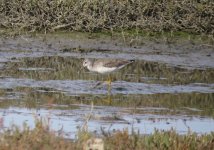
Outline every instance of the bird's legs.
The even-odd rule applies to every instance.
[[[112,80],[110,75],[108,75],[108,79],[109,80],[105,81],[108,85],[108,94],[111,94],[111,84]],[[91,88],[96,88],[100,86],[100,85],[104,83],[105,82],[100,82],[96,83],[96,85]]]
[[[109,80],[105,81],[108,85],[108,92],[110,95],[111,91],[111,84],[112,80],[110,75],[108,75],[108,79]],[[105,82],[100,82],[96,83],[96,85],[91,88],[96,88],[100,86],[100,85],[104,83]]]
[[[108,81],[107,79],[108,89],[108,94],[112,95],[111,94],[111,84],[112,80],[110,75],[108,75]]]
[[[108,75],[108,80],[106,81],[108,85],[108,95],[107,102],[110,106],[112,104],[111,91],[111,86],[112,80],[110,75]]]

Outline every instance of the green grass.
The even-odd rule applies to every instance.
[[[196,150],[210,150],[214,149],[214,133],[199,135],[189,132],[188,134],[182,135],[177,134],[174,130],[166,131],[156,131],[152,134],[148,135],[142,135],[138,133],[134,132],[129,135],[127,130],[123,130],[121,131],[117,131],[113,133],[107,133],[103,131],[103,134],[99,138],[103,140],[105,150],[112,150],[116,149],[121,150],[135,150],[150,149],[152,150],[156,149],[161,150]],[[24,125],[22,130],[15,126],[13,126],[9,129],[5,130],[0,136],[0,150],[27,150],[29,149],[34,150],[65,150],[69,149],[82,150],[88,140],[97,137],[86,131],[79,131],[77,138],[72,140],[66,139],[50,130],[48,125],[40,120],[36,120],[36,127],[31,131],[28,126]]]

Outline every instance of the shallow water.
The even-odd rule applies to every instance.
[[[82,68],[82,62],[85,57],[94,57],[105,58],[115,54],[113,53],[98,53],[93,52],[89,53],[67,52],[36,48],[32,44],[32,48],[27,49],[22,47],[18,50],[14,50],[15,45],[9,49],[5,49],[5,46],[0,47],[0,116],[3,121],[3,128],[6,128],[13,124],[20,126],[25,122],[33,129],[35,118],[42,117],[48,121],[52,129],[69,138],[74,138],[77,130],[83,126],[88,118],[91,118],[87,124],[89,131],[100,133],[101,128],[108,132],[125,128],[128,128],[130,132],[133,129],[143,134],[148,134],[154,132],[154,129],[167,130],[173,128],[179,133],[184,134],[190,131],[198,133],[208,133],[214,130],[214,70],[211,64],[206,67],[200,66],[193,68],[189,66],[171,64],[154,59],[150,60],[137,58],[135,62],[116,72],[111,75],[113,80],[112,84],[111,93],[109,93],[107,83],[105,82],[108,76],[89,72],[88,70]],[[125,52],[121,52],[116,54],[119,58],[128,59],[133,58],[130,54]],[[148,59],[152,59],[149,55]],[[100,83],[98,87],[96,83]]]

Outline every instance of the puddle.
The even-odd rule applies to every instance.
[[[4,109],[0,109],[0,114],[4,121],[4,127],[10,126],[11,124],[15,124],[21,127],[25,122],[32,128],[34,127],[35,119],[38,118],[46,118],[46,123],[48,119],[51,128],[57,132],[62,133],[68,138],[75,138],[75,134],[79,128],[82,128],[90,114],[92,116],[88,124],[88,129],[93,132],[100,133],[100,129],[102,128],[107,131],[112,132],[116,130],[120,130],[126,127],[130,132],[133,128],[135,131],[139,131],[143,134],[149,134],[154,132],[154,129],[167,130],[174,129],[181,134],[184,134],[190,131],[195,131],[200,134],[212,132],[214,129],[214,124],[213,119],[204,117],[203,119],[198,116],[190,115],[171,115],[137,114],[132,114],[123,112],[123,108],[106,107],[101,107],[93,109],[92,114],[90,106],[86,107],[80,105],[78,109],[70,110],[50,109],[52,110],[44,109],[29,109],[23,108],[11,107],[6,110]],[[151,110],[153,108],[148,108]],[[158,114],[159,111],[156,110]]]
[[[60,39],[50,38],[46,43],[40,38],[33,40],[30,38],[21,43],[21,40],[8,39],[2,44],[0,39],[0,116],[3,120],[3,126],[6,128],[13,124],[20,126],[25,122],[32,128],[34,127],[35,117],[42,117],[48,119],[51,128],[69,138],[74,138],[77,130],[82,127],[89,116],[88,129],[93,132],[100,133],[102,128],[107,131],[112,131],[125,128],[138,130],[143,134],[153,133],[155,129],[166,130],[173,128],[180,134],[185,134],[190,130],[199,134],[213,132],[214,128],[214,64],[212,57],[214,56],[212,49],[206,49],[203,54],[201,50],[195,52],[187,53],[184,47],[179,54],[174,50],[169,50],[157,52],[153,49],[149,51],[145,49],[149,46],[143,46],[140,48],[130,48],[120,44],[115,45],[103,43],[103,45],[98,42],[99,50],[95,45],[95,41],[82,41],[82,44],[81,51],[75,49],[81,42],[77,40],[70,41],[73,45],[70,46],[67,39],[61,39],[61,42],[55,42]],[[105,82],[108,76],[94,73],[82,68],[83,59],[86,58],[113,58],[136,59],[136,61],[111,75],[113,80],[111,87],[111,92],[108,91],[108,84]],[[205,55],[209,52],[209,57]],[[83,49],[88,48],[87,52]]]

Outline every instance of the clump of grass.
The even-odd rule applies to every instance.
[[[157,32],[168,31],[174,32],[175,31],[183,31],[191,33],[197,33],[214,34],[214,16],[213,18],[214,10],[214,3],[210,0],[200,0],[196,1],[188,0],[183,1],[173,0],[169,1],[165,0],[122,0],[117,1],[113,0],[59,0],[15,0],[11,1],[5,0],[0,0],[0,27],[18,30],[27,30],[32,32],[37,31],[54,31],[60,29],[83,31],[87,31],[112,30],[110,31],[121,29],[138,29],[146,31],[153,31]]]
[[[210,150],[214,149],[214,133],[209,134],[205,135],[198,135],[194,133],[189,133],[185,135],[181,135],[177,134],[174,130],[168,131],[158,131],[156,130],[153,134],[149,135],[142,135],[134,133],[135,134],[129,135],[127,130],[123,130],[125,131],[119,131],[104,139],[106,150],[117,149],[129,150],[131,149],[135,150],[150,149],[167,150],[165,149],[172,150],[187,150],[193,149],[202,150],[207,149],[205,150]]]
[[[28,126],[24,125],[22,130],[15,126],[14,126],[7,130],[3,132],[0,136],[0,149],[3,150],[25,150],[29,149],[34,150],[49,150],[68,149],[74,149],[76,148],[73,142],[64,139],[64,138],[56,136],[54,132],[50,131],[46,125],[41,121],[37,121],[35,127],[32,131]]]

